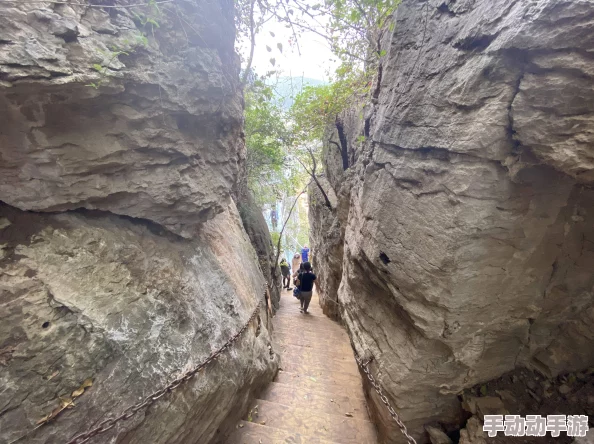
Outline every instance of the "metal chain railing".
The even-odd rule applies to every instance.
[[[71,439],[67,444],[82,444],[88,442],[91,438],[104,433],[111,429],[118,423],[129,419],[141,410],[146,408],[168,393],[170,393],[178,387],[192,378],[209,364],[215,360],[236,341],[237,341],[257,315],[261,306],[261,301],[259,301],[256,307],[247,321],[239,331],[234,335],[222,346],[214,352],[206,359],[196,366],[171,382],[166,386],[148,396],[142,401],[125,409],[119,416],[106,419],[100,423],[94,428],[78,435]]]
[[[330,302],[340,307],[340,303],[337,301],[336,301],[324,296],[320,293],[317,293],[321,296],[322,302],[327,303],[325,302]]]
[[[373,358],[368,359],[367,361],[363,362],[358,355],[355,354],[355,357],[358,364],[364,372],[369,380],[371,384],[379,396],[382,402],[387,408],[391,416],[397,424],[399,428],[402,433],[406,438],[409,444],[417,444],[415,439],[409,434],[406,425],[402,421],[397,413],[391,405],[387,397],[383,394],[383,390],[379,384],[375,379],[371,373],[369,369],[369,364]]]

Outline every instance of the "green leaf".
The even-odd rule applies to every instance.
[[[271,52],[272,50],[272,48],[267,45],[266,44],[266,48],[268,52]]]
[[[273,67],[274,66],[275,66],[276,61],[275,58],[270,58],[270,60],[269,60]]]
[[[283,47],[282,43],[278,42],[280,43],[277,43],[277,47],[282,54],[283,51]]]
[[[159,23],[155,20],[151,18],[147,18],[146,24],[147,23],[148,23],[158,28],[160,27]]]
[[[93,63],[92,68],[99,72],[102,72],[103,70],[103,69],[102,65],[98,64],[94,64]]]

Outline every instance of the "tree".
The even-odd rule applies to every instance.
[[[286,146],[289,136],[285,118],[281,109],[274,101],[272,88],[264,83],[263,79],[256,79],[247,86],[245,92],[245,131],[247,159],[248,186],[260,204],[273,201],[279,192],[278,187],[283,185],[286,156]]]
[[[250,42],[250,49],[246,64],[248,71],[251,66],[257,36],[266,22],[273,20],[284,24],[291,29],[294,37],[293,42],[300,54],[299,37],[304,32],[314,33],[326,40],[335,54],[346,65],[362,64],[364,69],[373,65],[386,52],[381,46],[385,32],[391,29],[387,23],[401,0],[323,0],[319,1],[299,0],[237,0],[237,25],[240,37]],[[282,45],[279,41],[276,46],[282,53]],[[271,57],[271,64],[275,65],[275,59]]]
[[[248,183],[258,202],[272,207],[301,188],[307,175],[318,186],[329,208],[331,203],[318,178],[321,168],[320,153],[324,135],[329,125],[335,125],[341,135],[342,123],[338,116],[352,104],[353,97],[368,95],[374,77],[381,76],[378,63],[387,52],[381,47],[385,31],[390,30],[389,20],[400,0],[324,0],[320,1],[298,0],[236,0],[238,39],[248,43],[249,49],[241,78],[246,90],[245,132],[248,157]],[[293,33],[292,43],[300,54],[299,37],[305,32],[312,32],[324,38],[342,63],[331,84],[305,88],[296,96],[289,114],[285,115],[272,100],[272,89],[261,79],[255,79],[251,68],[257,39],[265,23],[271,20],[285,24]],[[296,199],[279,232],[272,234],[277,244],[276,262],[280,256],[282,236],[297,201]],[[265,46],[271,54],[270,63],[274,67],[276,63],[274,52],[283,52],[282,42]],[[344,169],[349,167],[346,143],[341,138],[340,148]]]

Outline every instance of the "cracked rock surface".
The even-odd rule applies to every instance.
[[[231,1],[193,3],[186,0],[158,8],[107,9],[39,3],[13,3],[0,5],[0,168],[0,199],[23,210],[58,211],[80,208],[98,209],[129,216],[150,219],[185,237],[190,237],[201,224],[226,208],[221,202],[234,188],[244,156],[241,140],[242,98],[238,85],[239,63],[233,50],[234,38],[233,9]],[[158,29],[142,23],[148,18],[159,24]],[[115,5],[124,6],[135,2],[119,1]]]
[[[120,8],[140,2],[119,0],[105,4],[119,8],[95,8],[39,2],[0,3],[0,387],[0,442],[63,443],[144,399],[201,362],[242,328],[260,301],[263,307],[238,341],[197,376],[91,442],[162,443],[214,443],[243,416],[252,397],[272,379],[279,365],[271,346],[269,314],[263,296],[265,279],[234,202],[245,159],[241,135],[242,94],[238,84],[239,61],[234,52],[233,3],[228,1],[198,2],[181,0],[154,8]],[[69,406],[46,424],[36,428],[38,422],[63,404]],[[90,378],[93,384],[81,393],[79,387]],[[159,24],[153,30],[148,17]]]
[[[349,136],[349,151],[354,161],[344,173],[335,150],[325,150],[329,182],[339,199],[335,217],[342,223],[344,250],[338,294],[342,316],[359,355],[376,357],[371,367],[412,433],[422,443],[430,439],[422,426],[436,422],[451,431],[464,423],[458,392],[523,366],[551,377],[594,365],[594,273],[594,193],[592,189],[594,116],[592,107],[594,52],[594,5],[588,1],[444,1],[404,0],[396,12],[394,31],[382,42],[387,53],[382,65],[379,92],[371,110],[357,112],[362,122],[348,124],[359,129]],[[404,439],[371,389],[370,402],[383,442],[400,442]],[[312,217],[321,217],[320,225],[331,219],[314,208]],[[317,243],[325,243],[325,234],[315,231]],[[327,243],[336,245],[334,230]],[[364,144],[357,140],[360,135],[368,136]]]

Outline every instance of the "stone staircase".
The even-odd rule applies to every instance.
[[[281,356],[281,368],[275,380],[252,405],[248,414],[227,441],[228,444],[276,444],[280,443],[303,444],[373,444],[377,443],[375,428],[369,420],[360,376],[347,335],[343,328],[323,315],[319,305],[317,295],[313,296],[309,310],[311,314],[300,314],[299,301],[292,296],[292,292],[284,291],[280,304],[280,309],[274,319],[274,348]]]

